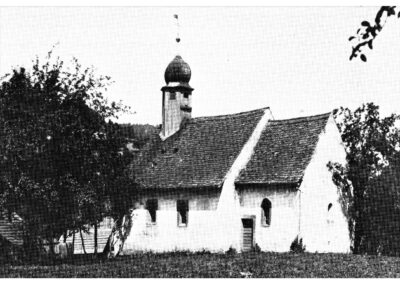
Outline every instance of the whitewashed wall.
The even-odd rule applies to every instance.
[[[226,251],[232,244],[232,232],[240,241],[242,237],[242,230],[228,228],[216,211],[221,190],[209,190],[199,191],[181,190],[166,193],[162,191],[144,194],[139,198],[144,202],[148,199],[157,199],[159,208],[157,212],[157,220],[156,224],[149,225],[146,230],[132,231],[125,243],[124,254],[128,254],[134,251],[151,251],[160,252],[180,250],[198,251],[203,250],[218,252]],[[240,222],[242,217],[255,216],[255,224],[254,243],[258,244],[263,251],[276,251],[281,252],[288,251],[292,242],[298,234],[299,223],[298,210],[298,193],[292,188],[283,188],[248,187],[238,190],[238,197],[240,201],[240,215],[233,214],[229,218],[236,218]],[[177,220],[176,202],[179,199],[189,199],[188,227],[178,227]],[[261,226],[261,203],[264,198],[268,198],[272,203],[272,211],[271,225],[267,227]],[[237,246],[233,246],[238,250],[242,250],[241,243]],[[229,216],[222,215],[228,219]]]
[[[301,223],[300,227],[302,240],[306,246],[306,250],[312,252],[349,252],[350,246],[350,242],[348,224],[341,207],[339,200],[339,195],[338,190],[332,180],[332,175],[326,166],[329,161],[345,163],[345,151],[341,143],[340,135],[332,116],[328,122],[325,130],[321,135],[312,159],[307,168],[300,187],[301,201]],[[333,205],[331,210],[328,214],[328,206],[330,202]]]
[[[146,230],[141,233],[132,232],[128,237],[124,246],[123,253],[128,254],[133,251],[151,251],[160,252],[180,250],[185,250],[196,251],[200,250],[215,251],[222,251],[217,229],[220,225],[216,216],[216,210],[220,194],[220,190],[215,189],[205,190],[207,189],[199,190],[181,189],[183,190],[165,191],[150,191],[147,193],[142,193],[139,198],[144,204],[147,199],[158,199],[157,222],[148,226]],[[185,227],[179,227],[177,221],[177,209],[176,204],[178,199],[185,199],[189,201],[188,225]]]
[[[241,210],[242,216],[255,216],[255,225],[254,242],[264,251],[275,251],[280,252],[289,251],[292,241],[297,237],[299,225],[298,210],[298,193],[294,188],[286,187],[272,187],[251,186],[240,190]],[[264,198],[268,198],[271,202],[272,206],[271,211],[271,222],[270,226],[262,226],[261,221],[261,203]]]

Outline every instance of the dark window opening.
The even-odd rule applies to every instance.
[[[184,97],[186,100],[189,96],[189,94],[188,93],[184,93]]]
[[[188,222],[188,217],[189,205],[188,200],[178,200],[177,203],[178,222],[178,226],[187,226]]]
[[[158,207],[158,200],[156,199],[150,199],[146,201],[146,209],[148,210],[151,217],[151,221],[152,223],[156,223],[156,218]]]
[[[328,209],[327,212],[327,222],[328,226],[331,226],[334,222],[334,220],[332,214],[332,210],[331,210],[333,205],[331,204],[333,203],[329,203],[327,209]]]
[[[263,226],[269,226],[271,223],[271,211],[272,205],[270,200],[266,198],[264,199],[263,200],[261,205],[262,211],[262,216],[261,221]]]
[[[174,92],[172,93],[170,93],[170,100],[175,100],[176,98],[176,93]]]

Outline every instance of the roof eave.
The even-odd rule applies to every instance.
[[[264,182],[266,181],[260,182],[235,182],[235,186],[241,187],[244,186],[287,186],[296,187],[296,189],[298,189],[300,184],[301,184],[301,180],[297,181],[288,181],[276,182],[278,181],[270,182]]]
[[[138,186],[138,190],[184,190],[188,190],[207,189],[221,189],[222,185],[223,184],[212,184],[210,185],[179,185],[171,186],[173,185],[163,186]]]

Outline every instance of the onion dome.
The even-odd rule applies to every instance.
[[[184,61],[180,55],[177,55],[169,64],[166,69],[164,77],[167,84],[171,83],[169,82],[189,83],[191,76],[191,70],[188,64]]]

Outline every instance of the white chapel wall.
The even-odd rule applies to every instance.
[[[350,241],[347,221],[343,213],[339,200],[338,188],[333,184],[331,172],[327,168],[328,161],[344,163],[346,155],[340,138],[340,134],[332,117],[330,117],[324,132],[320,136],[316,149],[311,161],[306,169],[300,189],[301,199],[301,220],[300,224],[301,236],[307,251],[314,252],[349,252],[350,246]],[[328,213],[328,207],[331,202],[332,206]]]
[[[145,203],[147,199],[158,199],[158,204],[157,219],[155,224],[151,224],[143,234],[133,234],[129,235],[125,243],[123,252],[126,254],[136,251],[152,251],[156,252],[177,251],[199,251],[204,250],[216,252],[222,251],[218,241],[217,231],[216,228],[220,225],[216,219],[216,210],[220,194],[220,190],[216,189],[204,189],[202,190],[184,189],[178,190],[150,190],[141,194],[138,199]],[[186,227],[178,227],[177,200],[189,200],[188,223]]]
[[[296,237],[298,233],[298,194],[296,190],[287,186],[283,187],[269,186],[247,186],[239,191],[242,216],[255,216],[255,229],[254,242],[264,251],[271,251],[282,252],[289,251],[291,243]],[[261,204],[264,198],[268,198],[271,202],[272,206],[271,211],[271,222],[269,226],[263,226],[261,223]]]

